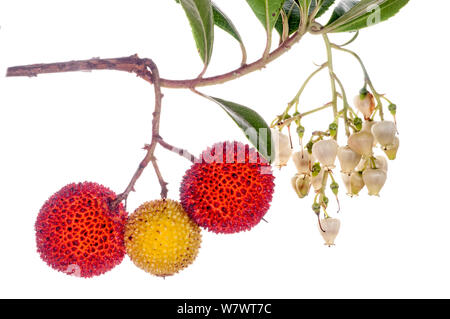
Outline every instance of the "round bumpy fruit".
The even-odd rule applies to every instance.
[[[128,219],[125,229],[125,243],[127,253],[132,261],[140,268],[154,275],[165,277],[174,274],[190,265],[196,259],[201,242],[201,235],[199,226],[193,222],[184,210],[179,202],[168,200],[156,200],[142,204]]]
[[[42,259],[53,268],[66,274],[84,277],[90,277],[103,274],[122,262],[125,252],[124,239],[124,228],[127,216],[122,204],[118,205],[114,212],[110,209],[110,203],[117,198],[115,193],[101,185],[89,182],[74,184],[69,184],[50,197],[40,210],[35,224],[37,249]]]
[[[269,208],[274,188],[274,177],[270,166],[265,159],[261,157],[255,149],[238,142],[223,142],[214,145],[203,152],[200,161],[194,164],[186,173],[183,179],[180,190],[181,203],[187,212],[198,225],[216,233],[234,233],[250,229],[259,223]]]

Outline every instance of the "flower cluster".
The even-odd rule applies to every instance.
[[[278,117],[276,128],[272,128],[272,136],[275,146],[275,152],[274,165],[280,168],[287,165],[291,157],[297,171],[291,180],[292,186],[299,198],[306,198],[313,188],[315,195],[312,207],[318,218],[319,228],[327,246],[333,245],[339,230],[340,222],[337,218],[331,218],[327,211],[329,200],[325,193],[328,187],[335,197],[339,207],[339,183],[335,178],[336,162],[339,162],[341,179],[349,196],[356,196],[366,187],[370,196],[378,196],[386,181],[388,168],[388,160],[395,160],[399,146],[399,139],[397,135],[397,126],[395,121],[396,107],[392,102],[388,108],[394,117],[394,121],[386,121],[382,115],[378,122],[374,118],[377,110],[373,94],[363,89],[354,101],[356,111],[350,108],[351,119],[347,119],[347,141],[340,146],[337,133],[338,127],[337,121],[333,122],[326,131],[315,131],[307,144],[303,147],[303,140],[305,129],[300,123],[299,115]],[[296,123],[300,147],[300,151],[295,151],[290,135],[282,133],[284,126],[289,128],[292,122]],[[364,120],[357,116],[357,111],[362,113]],[[378,147],[386,156],[377,153]],[[324,218],[320,217],[323,210]]]

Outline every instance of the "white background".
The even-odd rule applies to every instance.
[[[315,215],[311,212],[312,196],[300,201],[291,188],[290,179],[295,170],[292,164],[276,173],[276,191],[267,220],[247,233],[220,236],[204,231],[202,248],[194,264],[175,276],[163,279],[152,276],[135,267],[128,258],[107,274],[91,279],[79,279],[54,271],[39,259],[35,246],[34,223],[41,206],[48,197],[67,183],[89,180],[104,184],[118,193],[123,190],[145,152],[140,148],[150,140],[153,88],[134,75],[112,71],[102,71],[44,75],[34,78],[0,78],[0,297],[174,298],[229,297],[282,298],[450,297],[449,253],[448,164],[449,109],[448,86],[448,1],[440,1],[433,10],[419,1],[412,0],[396,18],[362,31],[358,40],[350,46],[363,57],[377,89],[397,102],[401,147],[397,161],[389,163],[389,178],[380,198],[367,196],[366,191],[354,200],[341,195],[341,231],[333,248],[325,247],[317,229]],[[7,66],[98,57],[119,57],[134,54],[155,59],[164,78],[180,79],[195,77],[202,68],[183,10],[173,1],[0,1],[0,75],[5,74]],[[282,111],[316,63],[324,63],[325,51],[321,37],[308,35],[290,51],[265,69],[221,86],[202,88],[203,92],[253,107],[269,122]],[[246,141],[241,132],[219,107],[185,90],[165,89],[161,133],[167,141],[197,154],[213,143],[225,140]],[[217,4],[230,16],[238,27],[247,46],[250,61],[258,60],[264,48],[265,32],[243,0],[216,0]],[[240,61],[239,45],[222,30],[216,30],[214,54],[207,75],[219,74],[237,67]],[[179,183],[190,162],[159,148],[157,154],[162,172],[169,183],[171,199],[179,199]],[[355,95],[363,83],[361,71],[353,57],[335,52],[336,71],[343,81],[350,96]],[[325,72],[314,80],[302,99],[301,107],[304,111],[330,101],[329,81]],[[129,201],[130,212],[144,201],[158,198],[160,189],[150,167],[143,175]],[[305,121],[306,130],[324,129],[331,121],[331,111],[325,111]],[[340,44],[350,37],[346,34],[330,37]],[[334,207],[329,210],[336,217]]]

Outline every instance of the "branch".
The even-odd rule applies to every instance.
[[[158,143],[163,147],[170,151],[171,151],[187,159],[193,163],[199,162],[198,161],[198,159],[188,151],[184,149],[176,148],[178,147],[173,146],[166,142],[160,137],[158,140]]]
[[[124,71],[134,73],[138,76],[151,83],[152,83],[152,76],[148,69],[150,59],[140,59],[137,54],[128,57],[107,59],[94,58],[87,60],[73,61],[57,63],[43,64],[36,64],[24,66],[9,67],[6,76],[11,77],[22,76],[35,77],[39,74],[52,73],[57,73],[79,71],[104,70],[113,70]]]
[[[139,59],[146,68],[137,72],[134,68],[132,72],[145,79],[150,79],[154,86],[155,96],[155,104],[152,123],[152,136],[151,143],[143,148],[147,150],[146,155],[139,165],[131,180],[123,193],[122,192],[112,204],[112,208],[115,209],[120,202],[127,199],[130,192],[135,190],[134,187],[137,181],[149,163],[152,163],[161,187],[161,196],[164,200],[168,194],[167,184],[164,180],[158,167],[156,159],[154,156],[154,152],[160,138],[159,134],[160,118],[163,94],[162,96],[159,73],[157,67],[153,61],[149,59],[140,59],[136,56],[132,56],[124,59],[114,59],[116,60],[125,61],[125,59]],[[122,63],[121,66],[126,66],[126,63]]]
[[[116,70],[134,73],[148,82],[152,83],[152,78],[147,68],[152,64],[151,60],[139,58],[137,54],[127,57],[107,59],[93,58],[89,60],[84,60],[44,64],[37,64],[22,66],[17,66],[8,68],[6,77],[24,76],[34,77],[40,74],[80,71],[103,70]],[[160,79],[160,83],[161,87],[172,88],[189,88],[207,86],[224,83],[241,77],[255,71],[263,68],[269,63],[275,60],[286,52],[297,42],[302,38],[306,31],[302,30],[295,33],[265,58],[262,58],[250,64],[246,64],[230,72],[224,74],[206,78],[199,78],[183,80],[178,80]]]

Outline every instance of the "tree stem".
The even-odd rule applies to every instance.
[[[150,59],[140,58],[137,54],[127,57],[107,59],[94,58],[87,60],[83,60],[44,64],[37,64],[22,66],[17,66],[8,68],[6,77],[22,76],[27,76],[31,77],[47,73],[56,73],[78,71],[105,70],[115,70],[133,73],[147,81],[152,83],[152,78],[146,71]],[[208,86],[224,83],[241,77],[257,70],[261,69],[285,53],[297,42],[301,39],[307,31],[302,29],[295,33],[270,54],[250,64],[246,64],[234,70],[224,74],[206,78],[198,78],[182,80],[159,79],[161,87],[172,88],[190,88]]]

